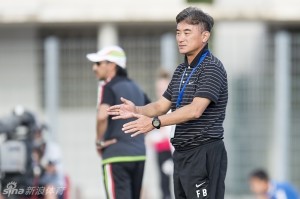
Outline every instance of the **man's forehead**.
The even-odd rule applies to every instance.
[[[189,24],[184,21],[183,21],[177,24],[177,30],[190,30],[199,29],[200,27],[200,25],[198,24],[195,25]]]

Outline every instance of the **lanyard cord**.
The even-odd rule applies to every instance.
[[[192,75],[199,66],[200,68],[201,63],[202,63],[206,56],[209,52],[209,50],[208,50],[204,53],[203,53],[199,60],[199,61],[196,67],[194,67],[188,78],[184,84],[182,89],[180,90],[184,75],[186,71],[186,67],[183,74],[180,81],[179,90],[180,92],[178,96],[176,104],[176,108],[178,108],[180,106],[186,86],[188,83]]]

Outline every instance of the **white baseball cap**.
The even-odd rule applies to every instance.
[[[125,69],[126,67],[126,56],[124,51],[121,47],[117,46],[107,46],[109,47],[105,47],[99,51],[95,53],[91,53],[86,55],[87,59],[93,62],[96,62],[107,61],[115,63],[121,67]]]

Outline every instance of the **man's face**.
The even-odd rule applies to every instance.
[[[266,196],[266,195],[268,191],[268,186],[269,186],[268,182],[255,177],[251,177],[253,178],[250,178],[249,182],[251,191],[256,195],[262,197],[262,196]]]
[[[107,76],[109,70],[108,65],[109,67],[109,62],[105,61],[103,61],[99,62],[93,63],[93,68],[92,68],[94,73],[95,73],[96,78],[100,80],[104,80],[108,77]]]
[[[200,25],[193,25],[189,24],[184,21],[181,22],[177,24],[176,37],[177,42],[180,54],[192,55],[199,52],[199,50],[203,48],[205,45],[209,36],[209,32],[207,31],[203,31]]]

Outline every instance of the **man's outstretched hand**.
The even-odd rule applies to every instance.
[[[152,124],[152,118],[147,117],[147,116],[137,114],[133,114],[132,113],[133,117],[137,118],[136,120],[129,122],[123,125],[123,126],[122,130],[126,133],[132,134],[131,135],[131,137],[134,137],[140,134],[145,134],[149,132],[154,129],[154,128]]]
[[[134,117],[133,114],[137,113],[136,112],[136,107],[134,103],[129,100],[128,100],[124,98],[122,96],[120,100],[124,103],[121,104],[112,106],[107,109],[107,114],[113,116],[112,119],[126,119]]]

